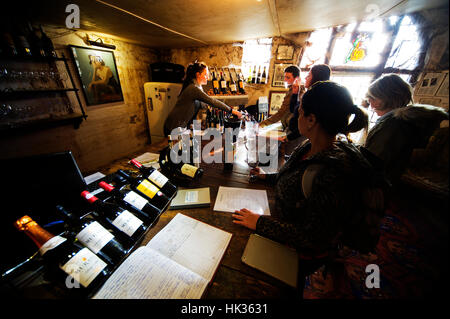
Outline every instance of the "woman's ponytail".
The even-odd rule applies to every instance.
[[[361,108],[356,105],[353,105],[353,108],[351,113],[355,115],[353,119],[348,125],[345,133],[349,133],[356,132],[364,128],[364,129],[368,127],[368,116],[366,112]]]

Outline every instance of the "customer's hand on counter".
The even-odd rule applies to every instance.
[[[258,219],[261,216],[247,209],[244,208],[240,210],[236,210],[234,214],[232,214],[233,219],[234,217],[233,223],[239,224],[252,230],[256,230],[256,226]]]

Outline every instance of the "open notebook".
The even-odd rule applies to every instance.
[[[160,232],[156,234],[148,244],[137,249],[123,262],[93,297],[95,299],[196,299],[201,297],[216,271],[231,239],[232,234],[182,214],[177,214]]]

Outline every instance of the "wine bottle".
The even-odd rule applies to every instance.
[[[122,208],[116,204],[102,201],[87,191],[83,191],[80,195],[91,204],[92,204],[99,216],[103,217],[105,221],[119,231],[121,238],[127,241],[127,244],[133,245],[146,230],[148,228],[144,225],[143,221],[127,210]]]
[[[11,33],[7,30],[4,30],[2,34],[2,56],[10,57],[14,57],[18,56],[18,52]]]
[[[53,44],[51,40],[44,32],[42,28],[42,25],[40,25],[41,36],[41,40],[46,54],[46,56],[50,57],[57,58],[57,54],[54,48]]]
[[[123,171],[124,170],[118,169],[117,173],[127,180],[130,184],[131,189],[145,198],[154,206],[160,210],[162,210],[166,207],[168,202],[170,201],[168,197],[160,191],[160,189],[145,178],[140,176],[136,178],[131,177],[131,176]]]
[[[170,156],[171,149],[168,147],[161,151],[159,160],[160,166],[176,178],[186,179],[190,180],[200,178],[203,174],[203,169],[189,164],[181,162],[177,164],[172,162]]]
[[[262,83],[261,82],[261,67],[259,64],[258,69],[257,77],[256,82],[258,84]]]
[[[215,72],[212,72],[213,74],[212,82],[213,86],[213,91],[215,95],[219,94],[220,93],[219,84],[219,80],[218,80]]]
[[[131,159],[131,164],[138,168],[142,175],[149,180],[159,188],[167,197],[171,198],[177,191],[177,187],[169,181],[169,179],[158,171],[158,170],[152,167],[144,167],[140,162],[135,159]]]
[[[247,83],[250,83],[248,84],[252,83],[252,68],[253,67],[249,66],[249,71],[248,76]]]
[[[105,228],[97,221],[89,215],[81,219],[65,209],[63,206],[57,204],[56,209],[57,213],[63,218],[66,223],[75,234],[76,239],[98,256],[112,265],[118,264],[126,254],[127,250],[122,245],[122,244],[115,239],[114,235]]]
[[[30,22],[28,22],[28,37],[31,49],[31,54],[36,57],[44,57],[46,56],[42,41],[36,34],[34,29]]]
[[[237,94],[237,88],[236,83],[233,77],[232,78],[231,70],[229,71],[230,79],[230,90],[232,94]]]
[[[216,115],[216,129],[220,132],[221,127],[220,118],[219,110],[216,109],[215,111]]]
[[[223,111],[221,110],[217,111],[219,112],[219,129],[221,134],[223,134],[224,130],[224,124]]]
[[[261,76],[261,82],[262,84],[266,84],[267,82],[266,70],[266,66],[264,66],[264,68],[263,72]]]
[[[220,83],[220,89],[222,94],[226,94],[227,92],[227,83],[225,79],[222,71],[219,73],[221,74]]]
[[[244,83],[243,78],[244,80],[244,78],[241,72],[239,72],[238,81],[238,87],[239,93],[244,94],[245,94]]]
[[[140,218],[144,221],[146,225],[150,225],[160,214],[161,210],[157,208],[153,205],[145,198],[133,191],[130,187],[127,182],[123,177],[116,175],[115,178],[117,188],[103,181],[99,183],[99,186],[109,193],[111,193],[116,200],[117,200],[119,205],[122,205],[126,208],[132,211]]]
[[[15,226],[18,230],[22,231],[33,240],[39,249],[39,252],[51,270],[58,268],[62,269],[65,273],[75,280],[85,288],[95,287],[102,282],[111,272],[108,264],[86,247],[83,247],[81,244],[75,243],[61,236],[55,236],[40,226],[30,217],[26,215],[15,221]],[[69,289],[68,282],[66,278],[66,285]],[[77,287],[74,285],[69,288]]]
[[[28,57],[32,55],[31,51],[31,47],[26,37],[22,26],[17,26],[16,31],[15,29],[16,46],[17,47],[19,56]]]
[[[206,123],[205,128],[209,128],[211,124],[211,113],[209,105],[207,108],[206,115]]]
[[[257,83],[257,77],[256,70],[256,66],[255,64],[253,71],[252,78],[252,82],[253,84]]]

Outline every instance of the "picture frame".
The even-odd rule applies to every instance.
[[[278,112],[288,91],[270,91],[269,94],[269,115],[272,115]]]
[[[291,64],[275,64],[274,67],[272,79],[272,87],[281,87],[285,88],[284,76],[284,72],[285,68],[289,66]]]
[[[87,106],[123,101],[123,96],[117,69],[114,53],[113,51],[97,49],[72,45],[69,45],[69,50],[75,65]]]
[[[277,54],[276,59],[279,60],[291,60],[293,59],[294,51],[294,46],[290,45],[279,45],[277,49]]]

